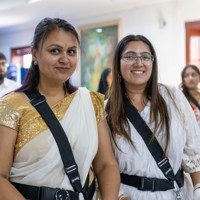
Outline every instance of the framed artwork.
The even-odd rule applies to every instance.
[[[118,42],[119,37],[121,28],[120,27],[120,21],[118,20],[119,21],[114,21],[101,24],[97,24],[93,26],[82,27],[80,28],[81,42],[81,53],[80,76],[81,86],[87,87],[89,90],[96,91],[97,89],[101,74],[104,68],[106,68],[111,67],[115,48]]]

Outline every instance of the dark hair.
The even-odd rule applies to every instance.
[[[32,43],[31,42],[31,47],[35,49],[38,49],[40,44],[42,44],[49,35],[52,32],[57,29],[61,29],[65,31],[65,32],[69,32],[76,38],[79,45],[80,45],[79,37],[77,32],[76,30],[70,23],[63,19],[55,18],[44,18],[44,19],[40,21],[38,25],[36,26]],[[34,64],[33,58],[31,64],[31,65],[26,77],[23,86],[16,90],[17,91],[21,91],[30,90],[37,87],[39,82],[39,68],[37,64]],[[67,80],[64,85],[65,90],[66,90],[70,93],[74,92],[77,88],[72,85],[69,80]]]
[[[4,54],[0,52],[0,59],[3,60],[7,60],[5,55]]]
[[[190,68],[194,70],[199,76],[200,78],[200,71],[198,67],[195,65],[190,64],[186,65],[183,69],[181,73],[182,82],[181,85],[181,89],[183,93],[188,100],[189,101],[193,102],[200,110],[200,106],[196,99],[189,93],[189,91],[184,82],[184,76],[187,69]]]
[[[101,74],[101,75],[99,83],[97,92],[99,92],[103,94],[106,94],[108,90],[108,86],[109,88],[107,81],[107,77],[111,72],[111,68],[105,68]]]
[[[184,80],[185,73],[188,68],[189,68],[193,69],[200,77],[200,72],[199,68],[195,65],[189,65],[191,64],[187,65],[183,68],[183,69],[181,73],[181,80],[182,78],[181,88],[183,92],[185,95],[186,96],[190,96],[188,89],[185,85]]]
[[[168,145],[169,139],[169,123],[167,107],[165,102],[158,90],[158,69],[157,58],[156,53],[153,46],[147,38],[141,35],[128,35],[121,40],[118,44],[115,51],[112,69],[112,75],[113,77],[111,87],[109,93],[108,101],[106,105],[106,111],[108,114],[107,119],[112,132],[113,140],[114,138],[114,134],[122,135],[133,145],[131,138],[130,132],[130,128],[124,109],[123,102],[123,98],[126,90],[122,79],[121,81],[120,63],[121,57],[127,45],[131,42],[137,41],[141,41],[148,45],[150,49],[151,53],[154,57],[153,65],[152,69],[152,73],[148,81],[144,92],[147,98],[151,101],[150,116],[150,122],[154,121],[155,123],[154,137],[152,139],[155,137],[155,134],[159,128],[163,128],[166,127],[167,137],[166,150]],[[126,127],[128,127],[128,132],[126,128]]]

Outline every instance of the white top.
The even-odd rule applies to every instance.
[[[167,104],[169,115],[170,139],[169,150],[167,154],[175,175],[182,164],[185,172],[193,172],[200,171],[200,130],[190,105],[186,99],[180,91],[174,87],[169,87],[173,97],[173,101],[170,97],[164,86],[159,87],[160,92]],[[130,122],[131,132],[131,137],[134,142],[135,149],[130,145],[124,137],[117,137],[117,143],[121,151],[113,145],[114,147],[115,155],[119,164],[120,172],[125,174],[142,176],[149,177],[160,178],[164,179],[165,177],[162,172],[158,167],[155,161],[146,146],[146,145],[140,135]],[[176,196],[174,190],[170,190],[162,192],[140,191],[136,188],[121,184],[121,186],[126,196],[127,194],[130,200],[167,200],[175,200]],[[184,188],[182,190],[182,200],[188,200],[192,198],[192,186],[185,176]],[[152,131],[154,127],[154,124],[149,124],[150,114],[150,102],[148,102],[145,108],[140,114],[141,116],[149,126]],[[165,131],[162,129],[158,134],[157,139],[163,148],[164,150],[165,138],[166,140]]]
[[[1,97],[6,94],[20,87],[21,85],[15,81],[12,80],[7,78],[4,78],[4,82],[1,84],[0,85],[0,97]]]

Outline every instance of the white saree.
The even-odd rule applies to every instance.
[[[22,147],[16,154],[11,170],[10,177],[10,181],[31,185],[40,186],[46,186],[56,188],[62,188],[70,190],[73,190],[68,178],[63,169],[63,165],[57,145],[52,134],[48,128],[39,133]],[[98,143],[97,118],[96,117],[90,92],[85,88],[79,88],[70,103],[60,122],[67,136],[73,152],[78,168],[82,185],[84,185],[90,168],[97,151]],[[102,108],[103,106],[103,97],[102,99]],[[97,93],[95,97],[99,97]]]

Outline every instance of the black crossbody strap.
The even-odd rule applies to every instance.
[[[54,137],[58,147],[64,166],[65,173],[67,174],[71,184],[74,190],[79,193],[83,193],[85,199],[87,199],[87,195],[81,184],[80,176],[78,171],[78,167],[75,161],[72,150],[67,137],[60,123],[47,103],[45,97],[42,95],[36,90],[28,90],[30,91],[25,91],[25,94],[29,97],[30,101],[30,102],[40,114],[52,133]]]
[[[164,153],[162,148],[156,139],[156,138],[152,141],[150,143],[150,141],[152,137],[152,132],[146,123],[142,118],[136,109],[125,96],[124,101],[124,105],[126,114],[128,118],[136,129],[140,134],[149,150],[156,162],[158,166],[165,176],[169,181],[175,181],[176,179],[172,168],[167,157],[164,157]]]

